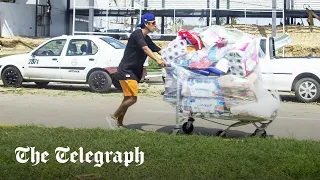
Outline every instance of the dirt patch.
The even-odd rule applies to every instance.
[[[94,95],[99,95],[105,97],[122,97],[123,95],[121,91],[114,88],[108,93],[95,93],[90,90],[87,84],[76,84],[56,83],[52,83],[47,86],[43,88],[39,88],[33,83],[24,83],[22,87],[18,88],[4,87],[2,82],[0,79],[0,94],[17,94],[21,95],[28,94],[40,94],[50,96],[72,96],[77,97],[75,96]],[[164,90],[164,85],[160,83],[161,84],[156,84],[148,83],[144,82],[144,83],[139,84],[139,96],[148,97],[161,97],[161,94]]]
[[[0,38],[0,45],[4,46],[2,47],[13,48],[27,48],[32,49],[36,47],[48,39],[41,38],[37,38],[23,37],[16,36],[18,37],[10,37]]]
[[[21,37],[7,37],[3,38],[0,38],[0,56],[4,56],[13,54],[17,54],[24,53],[28,52],[38,46],[42,43],[46,41],[48,39],[40,38]]]

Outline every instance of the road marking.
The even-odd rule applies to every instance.
[[[278,116],[275,121],[278,119],[283,119],[298,120],[303,120],[316,121],[320,121],[320,119],[312,118],[306,118],[290,117],[284,117]],[[151,110],[145,110],[145,112],[156,113],[161,113],[174,114],[177,112],[173,111],[167,111]]]

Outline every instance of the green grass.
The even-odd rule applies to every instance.
[[[159,68],[153,69],[155,68],[147,68],[147,72],[161,72],[163,71]]]
[[[0,179],[74,179],[78,176],[89,174],[97,178],[106,179],[222,179],[230,180],[235,179],[269,180],[274,179],[308,179],[312,180],[320,179],[320,143],[316,141],[301,141],[290,139],[264,139],[252,138],[230,139],[196,135],[180,135],[176,136],[163,133],[141,133],[133,131],[110,131],[102,129],[81,129],[51,128],[28,126],[20,126],[16,127],[0,127]],[[109,151],[133,151],[135,146],[144,152],[144,163],[137,167],[135,161],[127,167],[122,163],[106,163],[101,167],[94,167],[94,163],[73,163],[59,164],[55,158],[55,148],[68,146],[75,152],[79,147],[83,147],[85,152],[91,151],[94,153],[98,151],[104,152]],[[15,159],[15,148],[20,147],[28,147],[34,147],[40,151],[48,151],[50,161],[34,166],[30,163],[22,164],[17,163]]]

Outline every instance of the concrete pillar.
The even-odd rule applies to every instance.
[[[94,0],[89,0],[89,7],[90,5],[89,10],[89,15],[88,22],[89,20],[88,27],[88,31],[91,32],[93,31],[94,14]]]
[[[276,37],[276,0],[272,0],[272,37]]]
[[[221,11],[216,11],[216,25],[220,25],[220,14],[219,16],[220,12]],[[216,0],[216,8],[219,9],[220,9],[220,0]]]

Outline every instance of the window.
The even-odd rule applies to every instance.
[[[56,39],[58,40],[53,40],[47,43],[38,49],[35,53],[38,56],[60,56],[66,42],[66,40],[64,39]]]
[[[70,41],[67,52],[66,56],[78,56],[93,55],[97,53],[98,52],[98,48],[94,42],[90,40],[86,39],[74,39]]]
[[[91,41],[92,50],[92,54],[96,54],[98,52],[98,48],[95,43]]]
[[[265,39],[261,39],[260,42],[260,48],[262,49],[259,49],[259,57],[261,58],[265,57],[266,49],[266,40]]]
[[[116,49],[125,49],[126,45],[119,41],[113,38],[109,38],[105,37],[107,38],[101,38],[102,40],[106,42],[110,45]]]
[[[1,0],[3,1],[0,0],[0,2],[6,2],[11,3],[15,3],[15,0]]]

